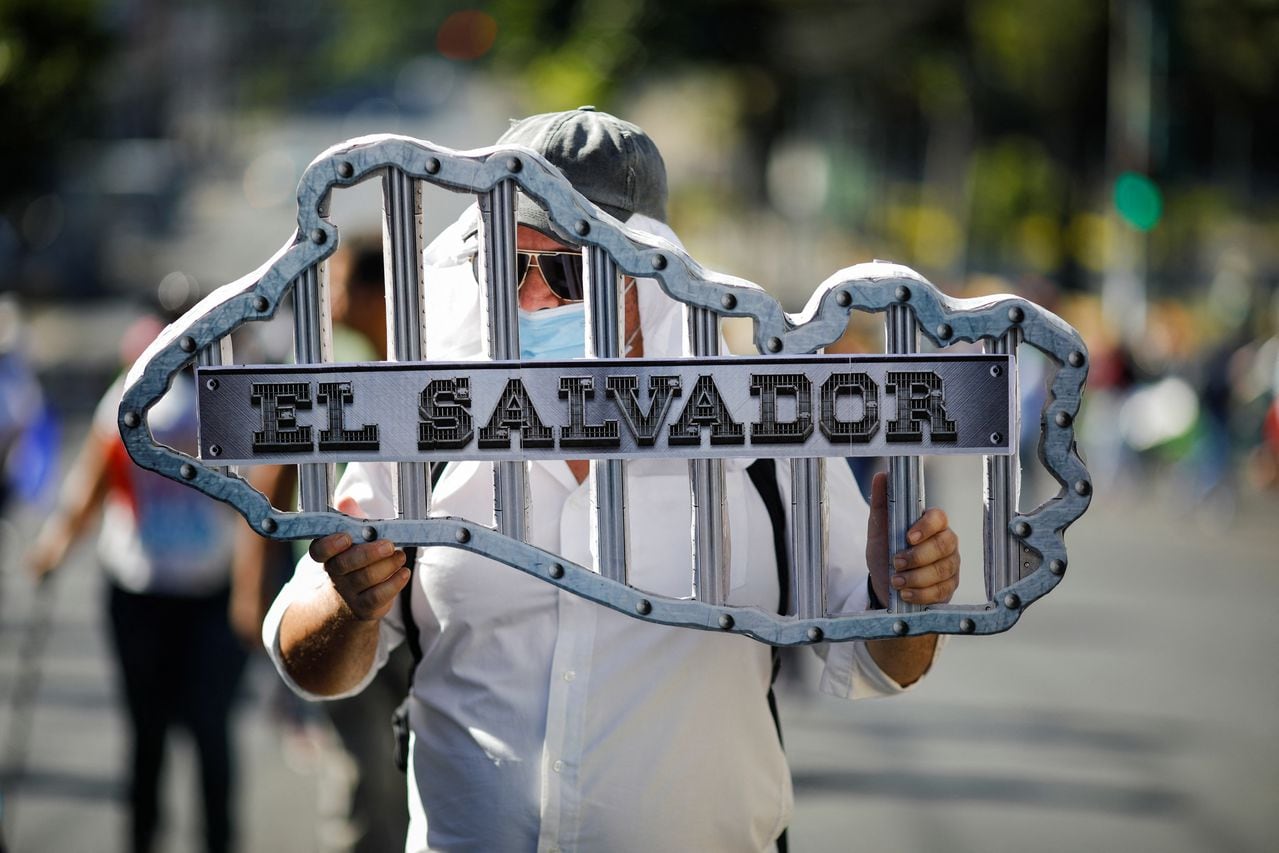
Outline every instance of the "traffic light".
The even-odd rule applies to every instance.
[[[1162,215],[1163,205],[1162,196],[1158,187],[1147,176],[1134,172],[1125,172],[1118,177],[1114,186],[1114,204],[1122,219],[1135,229],[1145,232],[1153,229],[1158,223]]]

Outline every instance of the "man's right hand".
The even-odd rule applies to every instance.
[[[349,534],[338,533],[313,541],[309,549],[310,556],[324,566],[334,587],[353,617],[362,621],[378,621],[390,611],[399,593],[411,576],[406,566],[406,553],[387,540],[355,544]],[[337,509],[350,515],[362,516],[357,503],[352,498],[344,498],[338,502]]]

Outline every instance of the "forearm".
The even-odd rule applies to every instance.
[[[883,672],[904,688],[916,682],[926,674],[934,657],[937,641],[936,634],[896,639],[871,640],[867,641],[867,648],[871,656]]]
[[[55,569],[62,563],[71,547],[85,532],[96,518],[107,492],[107,452],[103,440],[91,434],[72,469],[71,473],[61,487],[57,504],[42,526],[28,556],[30,567],[36,577],[42,577]]]
[[[279,638],[281,657],[286,671],[296,684],[309,692],[322,696],[335,696],[350,691],[362,681],[376,661],[380,620],[362,620],[354,614],[330,584],[323,584],[310,597],[293,601],[285,611],[280,624]]]

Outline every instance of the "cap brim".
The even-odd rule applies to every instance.
[[[519,192],[517,199],[515,217],[517,225],[527,226],[552,239],[564,242],[573,242],[574,238],[570,235],[557,230],[546,211],[530,198]],[[595,203],[601,209],[620,221],[625,222],[632,216],[632,212],[611,206]],[[477,218],[475,228],[468,231],[463,239],[468,240],[477,234],[479,229],[479,222]]]
[[[553,239],[571,243],[575,239],[569,234],[559,231],[551,221],[546,211],[533,200],[523,194],[519,194],[516,207],[516,220],[517,224],[529,227]],[[597,207],[624,223],[631,217],[632,212],[609,206],[596,203]]]

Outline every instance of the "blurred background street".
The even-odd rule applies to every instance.
[[[783,708],[798,797],[792,850],[953,850],[1272,850],[1279,832],[1279,622],[1279,241],[1279,9],[1272,0],[901,0],[897,2],[658,0],[283,0],[271,4],[198,0],[0,0],[0,156],[0,749],[4,839],[11,851],[120,850],[125,836],[125,728],[103,609],[106,584],[89,541],[77,546],[41,601],[34,594],[26,559],[141,317],[172,314],[259,266],[294,236],[297,179],[325,148],[359,134],[394,131],[462,150],[490,145],[514,116],[593,104],[644,126],[663,151],[671,178],[670,223],[700,264],[759,282],[795,312],[832,272],[877,257],[910,265],[953,296],[1017,293],[1054,310],[1078,329],[1090,348],[1090,376],[1078,433],[1095,485],[1094,505],[1067,537],[1072,563],[1063,584],[1002,637],[952,639],[939,671],[907,698],[849,705],[815,696],[806,657],[789,661]],[[323,717],[282,699],[277,678],[260,656],[250,659],[237,715],[243,850],[344,850],[340,807],[349,778]],[[968,460],[929,463],[929,496],[952,512],[966,544],[963,600],[980,601],[980,464]],[[193,750],[178,737],[166,774],[166,850],[198,849]],[[236,333],[237,361],[280,361],[292,347],[289,312]],[[334,195],[332,218],[345,235],[378,229],[381,189],[369,183]],[[427,236],[449,224],[469,199],[427,190]],[[1026,435],[1024,508],[1054,494]],[[881,350],[882,317],[855,317],[844,344]],[[1044,364],[1024,357],[1022,387],[1032,387]],[[750,347],[742,326],[725,324],[731,347]],[[29,631],[50,616],[43,652]],[[1026,404],[1032,430],[1042,397]]]

